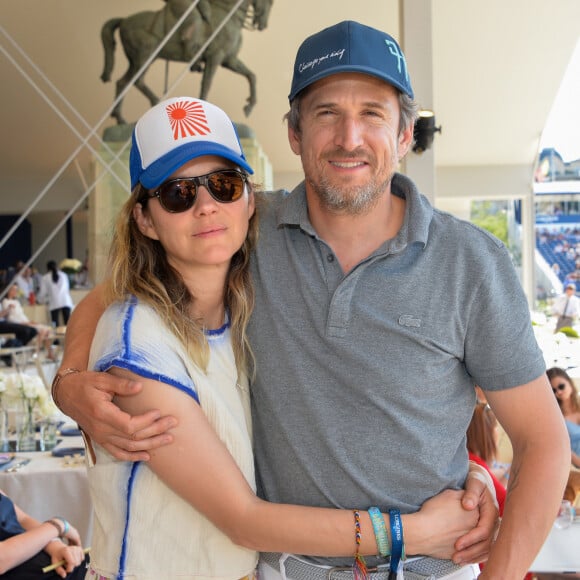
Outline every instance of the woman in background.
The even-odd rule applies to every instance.
[[[476,462],[487,470],[491,476],[493,481],[499,506],[499,510],[500,516],[503,515],[503,510],[506,498],[506,487],[498,478],[491,467],[496,459],[498,450],[498,422],[493,412],[487,403],[483,402],[478,402],[475,407],[471,422],[467,430],[467,446],[470,460]]]
[[[62,314],[63,325],[67,325],[73,303],[70,293],[70,288],[68,276],[63,271],[59,270],[55,261],[51,260],[47,264],[48,273],[43,276],[39,298],[39,302],[47,302],[51,317],[52,322],[54,326],[59,326],[60,315]]]
[[[577,389],[574,383],[568,374],[564,369],[557,367],[553,367],[547,370],[547,375],[560,408],[564,417],[566,426],[570,439],[572,453],[571,458],[571,462],[575,467],[580,468],[580,402]]]
[[[81,565],[85,558],[78,531],[61,517],[55,517],[42,523],[26,513],[0,490],[0,578],[8,580],[48,580],[59,577],[71,580],[81,580],[85,575],[85,567]],[[64,564],[57,567],[55,571],[44,573],[43,568],[63,560]]]

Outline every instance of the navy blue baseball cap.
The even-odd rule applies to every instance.
[[[289,100],[292,101],[298,93],[313,83],[331,75],[346,72],[356,72],[370,75],[385,81],[410,97],[414,98],[405,58],[397,42],[386,33],[353,21],[344,21],[325,29],[307,38],[299,47],[296,58]]]

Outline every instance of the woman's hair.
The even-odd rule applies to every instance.
[[[491,408],[485,403],[477,403],[474,410],[472,418],[467,430],[467,447],[469,451],[484,460],[486,463],[491,464],[497,456],[497,444],[495,436],[495,431],[497,424],[497,420]]]
[[[129,295],[133,295],[153,308],[169,329],[183,344],[194,363],[206,370],[210,351],[200,320],[192,320],[189,307],[195,300],[185,285],[181,275],[168,262],[165,251],[160,242],[152,239],[141,233],[133,216],[135,204],[142,203],[145,212],[147,200],[146,190],[139,182],[127,202],[123,206],[117,220],[109,255],[111,273],[106,285],[106,299],[108,303],[124,299]],[[256,242],[258,234],[257,206],[254,215],[250,218],[247,237],[242,246],[232,257],[224,289],[224,304],[229,316],[235,360],[239,372],[248,372],[252,355],[246,333],[246,327],[254,305],[254,292],[249,269],[250,254]]]
[[[418,110],[417,103],[409,96],[399,91],[398,93],[399,99],[400,111],[399,134],[403,133],[417,118]],[[284,120],[288,121],[288,126],[298,134],[301,134],[300,123],[300,115],[301,101],[308,92],[308,87],[297,95],[290,103],[290,110],[284,116]]]
[[[546,373],[549,381],[551,382],[553,378],[559,377],[563,379],[568,382],[571,386],[573,393],[571,399],[572,406],[575,412],[580,412],[580,402],[579,398],[578,391],[574,382],[570,377],[567,372],[563,369],[558,367],[553,367],[548,369]],[[557,396],[556,399],[559,406],[562,407],[562,402]]]
[[[53,283],[57,283],[59,278],[59,274],[57,265],[55,261],[54,260],[50,260],[47,264],[47,268],[52,274],[51,278],[52,278]]]

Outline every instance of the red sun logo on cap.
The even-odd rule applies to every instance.
[[[211,132],[204,110],[201,104],[187,101],[181,101],[166,106],[166,111],[168,115],[172,130],[174,140],[199,135],[206,135]]]

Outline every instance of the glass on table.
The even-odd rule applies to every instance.
[[[559,529],[565,529],[571,526],[574,520],[575,514],[575,508],[569,500],[562,500],[560,508],[558,514],[554,523],[554,526]]]
[[[46,418],[41,421],[40,426],[40,436],[41,448],[46,451],[51,450],[56,446],[57,442],[58,427],[60,422],[54,418]]]

